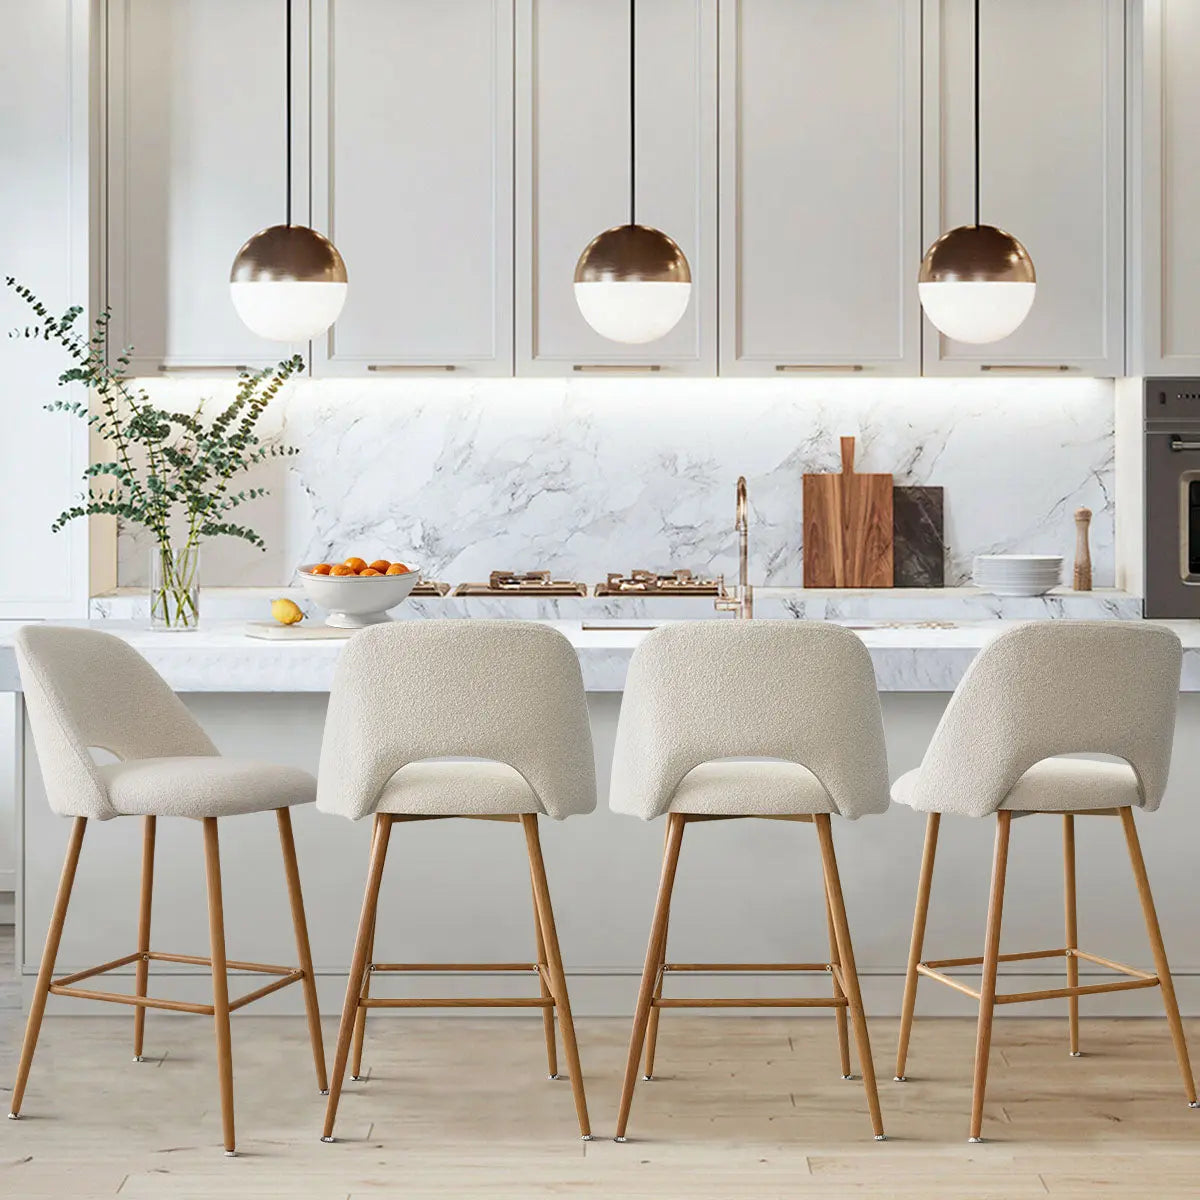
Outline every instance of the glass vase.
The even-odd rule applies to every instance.
[[[163,542],[151,551],[150,578],[150,604],[151,628],[155,630],[191,630],[197,627],[199,620],[199,545],[192,542],[180,547]]]

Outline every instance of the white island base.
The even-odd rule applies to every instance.
[[[632,1010],[659,874],[664,829],[607,811],[608,772],[624,673],[638,630],[588,631],[563,623],[580,654],[591,712],[601,803],[593,815],[542,824],[545,855],[574,1008],[581,1014],[628,1016]],[[691,826],[685,838],[671,919],[669,957],[679,961],[811,961],[826,956],[827,937],[817,844],[811,826],[749,820]],[[395,828],[381,898],[379,961],[520,961],[534,952],[528,871],[520,832],[506,824],[453,820]],[[106,623],[147,652],[225,753],[295,764],[316,771],[327,690],[340,646],[335,642],[252,642],[233,624],[189,634],[152,634]],[[924,828],[922,815],[897,807],[883,816],[833,823],[841,873],[868,1012],[881,1016],[898,1013]],[[1178,626],[1188,648],[1171,783],[1161,811],[1137,819],[1184,1014],[1200,1015],[1200,942],[1196,874],[1200,842],[1200,663],[1200,638],[1191,626]],[[955,683],[980,645],[1003,626],[994,622],[977,626],[861,630],[877,664],[892,778],[917,765]],[[339,1013],[365,878],[371,824],[325,816],[310,808],[293,815],[322,1008]],[[141,822],[126,818],[88,827],[59,960],[60,974],[119,957],[136,947]],[[224,820],[221,833],[228,954],[249,961],[291,962],[292,932],[274,819],[267,814]],[[1077,822],[1080,943],[1097,954],[1143,966],[1152,962],[1118,821],[1081,817]],[[931,959],[982,954],[994,822],[947,818],[942,823],[925,954]],[[1004,922],[1005,952],[1063,945],[1061,818],[1033,815],[1014,824]],[[47,809],[31,743],[26,733],[23,789],[19,797],[18,958],[27,992],[36,969],[70,826]],[[205,955],[208,938],[201,835],[193,822],[159,821],[153,948]],[[380,986],[445,995],[536,993],[535,976],[389,978]],[[1162,1014],[1156,989],[1083,998],[1083,1015]],[[204,999],[208,980],[184,967],[154,963],[151,990],[179,998]],[[731,976],[724,985],[756,996],[826,988],[826,978]],[[970,1014],[973,1002],[946,988],[922,986],[917,1014]],[[1055,959],[1020,966],[1007,990],[1043,987],[1066,971]],[[299,1012],[300,994],[288,988],[256,1006],[256,1012]],[[0,691],[17,689],[10,641],[0,635]],[[711,979],[669,978],[676,995],[711,993]],[[1020,1014],[1065,1014],[1065,1003],[1047,1002]],[[49,1012],[81,1011],[79,1003],[56,996]],[[403,678],[380,677],[380,691],[405,687]]]

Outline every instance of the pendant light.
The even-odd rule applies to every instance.
[[[648,343],[664,336],[679,323],[688,305],[691,288],[690,268],[683,251],[674,240],[658,229],[637,223],[635,213],[636,189],[636,43],[635,0],[630,0],[630,222],[598,234],[584,249],[574,271],[574,295],[584,319],[596,332],[613,341],[631,344]]]
[[[303,342],[324,333],[339,316],[347,295],[347,275],[344,261],[333,243],[314,229],[292,223],[292,17],[290,0],[284,0],[286,15],[286,146],[286,224],[270,226],[251,237],[237,253],[230,274],[231,299],[240,318],[255,334],[273,341]]]
[[[980,344],[998,341],[1016,331],[1029,313],[1035,296],[1036,277],[1032,261],[1022,242],[998,227],[980,224],[980,0],[974,0],[974,158],[975,224],[957,227],[940,236],[925,253],[918,276],[918,294],[926,315],[942,334],[960,342]]]

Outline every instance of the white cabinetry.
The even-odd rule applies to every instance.
[[[721,373],[736,375],[823,371],[919,374],[920,322],[915,280],[920,254],[921,142],[921,0],[857,0],[852,4],[832,4],[824,0],[722,0],[720,34]]]
[[[1134,185],[1142,184],[1134,210],[1141,218],[1133,233],[1135,295],[1141,302],[1132,314],[1132,371],[1144,375],[1200,375],[1200,223],[1197,219],[1197,198],[1200,194],[1200,141],[1196,124],[1200,108],[1200,73],[1197,69],[1197,51],[1200,46],[1200,6],[1192,0],[1145,0],[1143,29],[1133,31],[1144,39],[1141,99],[1141,161],[1132,163]]]
[[[314,344],[314,371],[320,375],[453,369],[475,375],[512,375],[513,6],[511,0],[318,0],[313,13],[313,192],[316,223],[333,238],[346,261],[350,285],[345,311],[327,335]]]
[[[606,341],[586,324],[575,305],[572,287],[575,264],[586,244],[602,230],[628,222],[630,209],[629,5],[575,0],[518,0],[517,55],[516,321],[518,374],[556,375],[627,368],[712,376],[716,369],[716,0],[657,0],[637,6],[636,214],[638,222],[658,227],[679,242],[691,265],[693,289],[688,311],[670,335],[643,347]]]
[[[275,0],[111,0],[107,6],[107,243],[104,250],[113,347],[135,345],[134,373],[252,366],[275,361],[287,349],[253,335],[239,320],[229,298],[228,273],[239,246],[262,227],[284,222],[286,212],[285,9]],[[293,218],[308,221],[307,145],[307,1],[293,0],[294,37],[293,78],[294,113]]]
[[[982,371],[1061,370],[1116,377],[1124,371],[1124,8],[1122,0],[983,0],[981,7],[981,221],[1002,226],[1026,244],[1039,279],[1031,315],[1011,337],[991,345],[969,346],[943,338],[926,320],[924,366],[926,374],[970,374]],[[925,244],[947,229],[973,220],[973,0],[925,0]]]

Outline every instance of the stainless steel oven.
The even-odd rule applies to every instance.
[[[1200,618],[1200,378],[1152,378],[1145,380],[1144,407],[1145,467],[1145,616],[1155,618]]]

